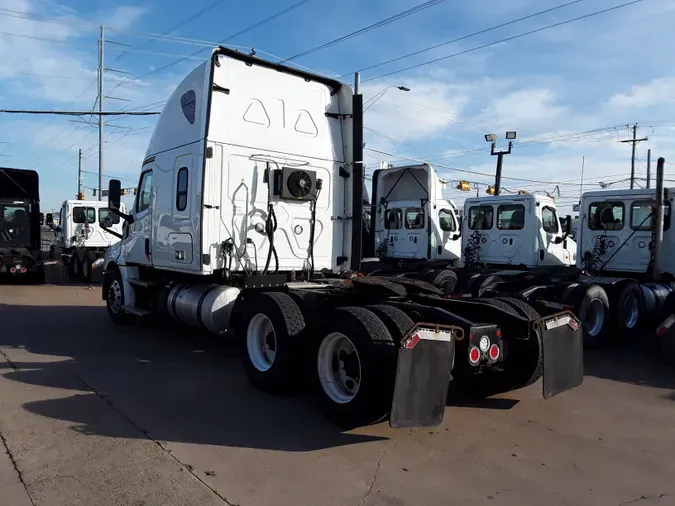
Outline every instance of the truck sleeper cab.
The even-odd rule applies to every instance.
[[[546,398],[577,386],[582,380],[580,339],[577,319],[566,312],[535,321],[495,307],[467,306],[467,316],[460,316],[462,305],[445,299],[437,288],[414,279],[363,275],[360,271],[363,209],[362,98],[343,83],[221,47],[215,49],[210,60],[193,70],[174,91],[160,116],[142,166],[134,206],[126,213],[120,209],[120,181],[110,180],[109,205],[125,222],[123,238],[106,251],[102,295],[113,322],[130,323],[137,317],[171,317],[215,334],[244,340],[243,365],[250,382],[263,391],[278,393],[294,390],[299,382],[316,381],[318,401],[329,420],[347,429],[385,419],[394,427],[429,426],[441,423],[453,367],[484,378],[503,390],[521,387],[544,375],[543,393]],[[554,353],[567,355],[565,361],[543,360]],[[516,372],[517,378],[501,374],[503,369]]]

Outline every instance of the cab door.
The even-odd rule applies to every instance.
[[[452,260],[461,258],[461,248],[460,229],[457,217],[457,213],[451,208],[442,208],[438,210],[438,225],[435,231],[435,244],[432,244],[432,258],[436,260]]]
[[[548,206],[542,206],[541,211],[540,243],[539,246],[539,265],[561,265],[570,263],[569,252],[564,248],[562,232],[556,209]]]
[[[128,263],[144,265],[151,265],[152,261],[152,219],[154,195],[153,186],[153,172],[152,167],[146,169],[141,173],[136,198],[132,214],[134,219],[133,223],[128,225],[128,235],[127,239],[124,243],[124,252]]]

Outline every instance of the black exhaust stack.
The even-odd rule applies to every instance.
[[[360,271],[361,267],[362,251],[363,204],[363,189],[364,179],[363,156],[363,96],[359,93],[358,84],[358,74],[356,80],[355,93],[353,97],[352,115],[353,121],[353,137],[352,141],[353,151],[352,190],[352,228],[350,269],[354,271]]]
[[[653,256],[652,277],[655,282],[659,282],[661,275],[660,265],[662,248],[664,233],[664,169],[665,159],[661,156],[657,162],[656,195],[656,216],[654,229]]]

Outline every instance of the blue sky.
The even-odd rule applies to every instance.
[[[640,122],[639,134],[651,138],[638,146],[638,174],[644,178],[647,149],[675,161],[672,135],[675,131],[675,77],[666,55],[675,45],[675,0],[647,0],[621,9],[372,81],[379,75],[620,4],[629,0],[582,0],[573,5],[362,73],[365,100],[391,85],[410,87],[409,93],[392,88],[365,113],[367,161],[372,170],[381,160],[400,161],[406,158],[431,161],[447,179],[491,182],[488,176],[465,174],[454,169],[493,174],[495,161],[482,137],[487,132],[519,131],[513,153],[504,159],[504,176],[544,181],[540,183],[503,179],[504,188],[553,191],[556,183],[562,180],[560,204],[567,208],[578,198],[581,163],[585,156],[585,189],[598,189],[598,181],[616,181],[630,176],[630,147],[617,141],[628,136],[626,124]],[[93,0],[4,0],[0,9],[0,108],[90,109],[94,103],[98,24],[106,25],[106,65],[130,74],[106,73],[105,93],[128,101],[107,100],[105,109],[154,109],[199,60],[194,58],[144,77],[139,77],[203,46],[161,39],[148,42],[152,33],[162,33],[215,2],[208,0],[125,3]],[[341,75],[571,1],[567,0],[484,0],[480,2],[446,1],[383,27],[298,59],[296,63],[325,73]],[[97,159],[97,129],[68,117],[2,116],[0,122],[0,165],[38,169],[42,179],[43,209],[53,208],[76,192],[77,148],[84,149],[85,186],[96,186]],[[230,41],[230,45],[255,48],[262,57],[289,57],[420,4],[422,0],[328,2],[324,0],[308,0],[303,6]],[[295,3],[291,0],[261,1],[254,3],[224,2],[170,33],[174,36],[215,43]],[[125,185],[134,186],[153,122],[153,118],[110,118],[106,132],[105,173],[123,178]],[[448,196],[461,201],[467,194],[449,190]],[[114,43],[129,44],[132,50],[118,57],[125,47]],[[600,132],[577,135],[601,127]]]

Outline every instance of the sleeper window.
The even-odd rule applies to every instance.
[[[188,184],[188,171],[187,167],[183,167],[179,169],[177,177],[176,205],[176,209],[179,211],[184,211],[187,206]]]

